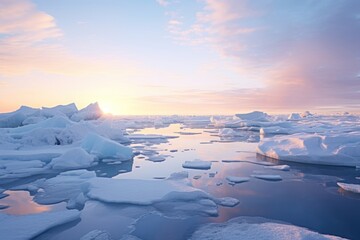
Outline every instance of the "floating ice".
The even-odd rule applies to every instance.
[[[34,197],[34,201],[40,204],[53,204],[58,203],[63,201],[67,202],[67,208],[82,208],[86,200],[87,200],[83,193],[84,190],[87,189],[89,179],[96,177],[96,173],[83,170],[74,170],[70,171],[64,172],[53,178],[48,179],[43,181],[40,181],[36,184],[38,189],[42,189],[36,193]]]
[[[226,179],[227,181],[235,183],[239,183],[246,182],[250,180],[248,177],[241,177],[231,176],[227,176]]]
[[[128,147],[121,145],[121,144],[98,135],[91,133],[93,134],[88,134],[82,142],[81,147],[87,151],[87,152],[96,156],[101,159],[106,158],[116,158],[120,160],[128,160],[132,159],[133,155],[132,149]]]
[[[327,240],[344,239],[339,237],[328,235],[324,235],[309,230],[305,228],[295,226],[283,223],[272,222],[269,220],[261,218],[239,217],[224,223],[216,223],[206,224],[198,229],[190,238],[192,240],[219,240],[217,239],[228,240],[239,239],[244,240],[263,239],[294,240],[303,240],[308,239]]]
[[[26,240],[31,239],[51,228],[57,226],[79,219],[80,215],[79,211],[75,210],[70,210],[66,211],[52,212],[47,212],[36,214],[17,216],[8,215],[4,214],[0,214],[0,239],[13,240]]]
[[[358,184],[352,184],[342,183],[338,182],[337,185],[346,191],[348,191],[356,193],[360,193],[360,185]]]
[[[273,169],[275,170],[288,171],[290,170],[290,166],[288,165],[276,165],[274,166],[265,166],[265,168]]]
[[[207,170],[211,168],[212,162],[199,160],[194,160],[192,161],[184,161],[186,162],[182,164],[183,169],[184,168],[197,169]]]
[[[273,181],[278,181],[282,180],[282,177],[279,175],[251,175],[251,177],[252,177],[264,180]]]
[[[258,146],[257,151],[260,154],[272,158],[283,160],[306,163],[329,165],[350,166],[355,166],[360,164],[360,132],[353,132],[351,133],[346,133],[336,134],[330,133],[326,135],[310,134],[301,133],[288,136],[275,136],[271,138],[266,138],[261,141]]]

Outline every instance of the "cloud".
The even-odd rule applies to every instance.
[[[317,108],[329,106],[358,106],[360,102],[360,82],[357,76],[360,70],[360,20],[358,16],[360,8],[360,2],[355,0],[343,1],[339,0],[329,1],[307,0],[294,2],[273,0],[264,1],[256,0],[246,0],[242,1],[232,0],[217,1],[213,0],[204,0],[202,9],[195,14],[197,20],[189,26],[182,25],[171,28],[174,39],[183,44],[205,44],[217,50],[220,54],[236,61],[239,69],[247,69],[247,72],[253,72],[264,84],[266,88],[251,91],[233,90],[242,96],[222,92],[206,94],[207,97],[213,96],[220,101],[228,102],[230,96],[235,101],[245,101],[247,106],[263,106],[269,108]]]

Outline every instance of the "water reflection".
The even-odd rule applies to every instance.
[[[2,199],[0,199],[0,205],[10,206],[7,208],[0,211],[4,213],[15,215],[24,215],[28,214],[39,213],[49,211],[55,208],[66,208],[60,206],[65,204],[45,205],[40,205],[34,202],[32,196],[30,196],[29,192],[25,191],[8,191],[10,190],[3,192],[9,195],[8,196]]]

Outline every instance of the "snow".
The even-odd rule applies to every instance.
[[[86,107],[75,113],[71,116],[71,120],[78,122],[82,120],[94,120],[100,118],[103,114],[103,113],[99,106],[97,102],[91,104]]]
[[[50,166],[54,169],[72,169],[83,168],[87,168],[93,165],[95,158],[94,156],[88,154],[84,149],[80,148],[75,148],[66,152],[62,155],[59,157],[55,158],[50,162]]]
[[[87,152],[96,156],[100,159],[109,158],[116,158],[120,160],[128,160],[132,159],[133,155],[132,149],[121,144],[93,133],[90,133],[84,138],[82,142],[81,147],[87,151]]]
[[[352,192],[355,193],[359,193],[360,195],[360,185],[358,184],[354,184],[342,183],[338,182],[337,185],[346,191]]]
[[[214,223],[206,224],[199,228],[190,238],[192,240],[219,240],[217,239],[228,240],[238,239],[245,240],[251,240],[255,239],[260,240],[276,239],[281,240],[303,240],[307,239],[320,240],[326,240],[344,239],[339,237],[329,235],[325,235],[311,231],[305,228],[295,226],[284,223],[273,222],[270,220],[261,218],[239,217],[230,220],[224,223]]]
[[[207,161],[198,160],[194,160],[192,161],[185,161],[182,165],[183,168],[197,169],[206,170],[210,169],[212,164],[211,162]]]
[[[18,216],[8,215],[0,213],[0,239],[13,240],[26,240],[31,239],[51,228],[57,226],[79,219],[80,215],[79,211],[75,210],[67,210],[69,211],[49,212],[45,212],[37,214]]]
[[[246,182],[250,180],[248,177],[242,177],[232,176],[228,176],[227,175],[226,180],[233,183],[241,183]]]
[[[264,180],[273,181],[278,181],[282,180],[282,177],[279,175],[251,175],[251,177],[252,177]]]
[[[272,158],[283,160],[305,163],[321,164],[326,165],[351,166],[355,166],[360,164],[360,132],[352,132],[348,133],[343,133],[314,134],[300,133],[287,136],[275,136],[271,138],[265,138],[258,144],[257,152],[262,155]]]

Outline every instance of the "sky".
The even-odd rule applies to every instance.
[[[14,111],[22,105],[36,107],[75,103],[80,108],[97,101],[105,112],[122,115],[198,114],[231,114],[256,110],[272,113],[299,112],[307,110],[318,112],[360,112],[360,0],[305,0],[299,1],[277,0],[79,0],[0,0],[0,112]]]

